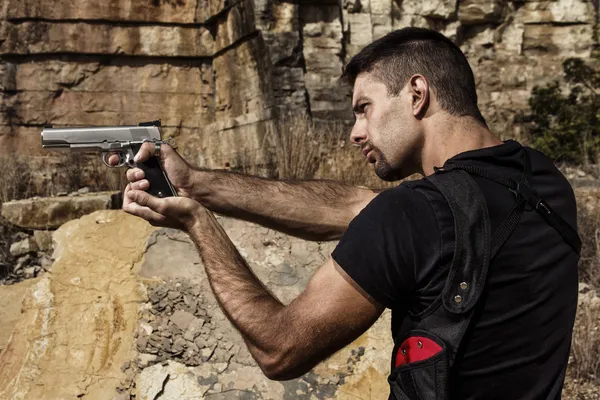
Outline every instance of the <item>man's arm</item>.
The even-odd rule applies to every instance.
[[[213,171],[199,170],[191,166],[168,145],[162,145],[160,154],[161,162],[171,181],[183,196],[192,198],[212,211],[228,216],[253,222],[303,239],[324,241],[339,239],[352,219],[381,191],[350,186],[338,182],[321,180],[303,181],[280,181],[223,171]],[[140,169],[134,168],[127,171],[127,177],[131,184],[131,190],[148,190],[149,183]],[[146,142],[139,151],[137,161],[143,161],[149,158],[154,145]],[[114,156],[108,161],[113,164],[118,161]]]
[[[262,284],[251,271],[212,214],[207,212],[202,215],[188,233],[196,245],[203,260],[212,289],[223,310],[242,335],[251,353],[267,377],[278,380],[291,379],[302,375],[336,351],[348,344],[369,328],[381,314],[384,308],[360,290],[331,258],[315,273],[304,292],[287,306],[278,301]]]
[[[210,284],[216,298],[224,312],[241,333],[251,353],[267,376],[272,379],[288,379],[302,375],[337,350],[351,342],[372,325],[383,311],[383,307],[360,290],[354,283],[335,263],[331,258],[314,274],[305,291],[288,305],[284,305],[266,289],[253,273],[210,211],[191,199],[182,197],[156,198],[143,191],[130,190],[129,185],[124,194],[130,201],[124,208],[126,212],[143,218],[156,226],[166,226],[186,231],[195,243],[204,263]]]
[[[194,170],[196,186],[193,198],[212,211],[232,217],[256,223],[307,240],[332,240],[339,239],[351,221],[380,191],[346,185],[340,182],[321,180],[281,181],[223,171],[214,171]]]

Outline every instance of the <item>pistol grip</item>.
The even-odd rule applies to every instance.
[[[147,192],[156,197],[162,198],[167,197],[176,197],[177,195],[176,189],[172,185],[163,169],[159,159],[153,156],[144,162],[138,162],[136,166],[144,171],[145,177],[149,182],[150,186]],[[141,146],[134,146],[133,151],[136,155]]]

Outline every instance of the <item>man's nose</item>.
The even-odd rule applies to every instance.
[[[363,121],[356,121],[351,132],[350,136],[350,140],[353,144],[358,145],[360,145],[367,140],[366,130],[362,123],[361,122]]]

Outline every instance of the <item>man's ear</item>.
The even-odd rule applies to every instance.
[[[429,84],[427,80],[424,76],[419,74],[415,74],[410,78],[409,83],[409,89],[411,94],[412,100],[412,108],[413,114],[416,118],[420,119],[424,117],[429,107],[430,103],[430,88]]]

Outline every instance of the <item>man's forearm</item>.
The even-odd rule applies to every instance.
[[[295,328],[284,321],[285,307],[280,301],[267,290],[249,268],[246,262],[241,256],[213,215],[207,212],[188,233],[196,245],[205,267],[213,293],[227,317],[240,332],[250,351],[258,363],[269,377],[271,367],[278,364],[281,351],[284,347],[281,343],[283,339],[289,340],[293,332],[286,333],[286,328]]]
[[[368,189],[355,187],[332,181],[318,180],[296,181],[280,181],[222,171],[211,171],[197,170],[193,180],[199,184],[194,185],[192,197],[211,210],[220,214],[249,221],[308,240],[334,240],[339,238],[346,229],[349,223],[374,196],[378,192]]]

